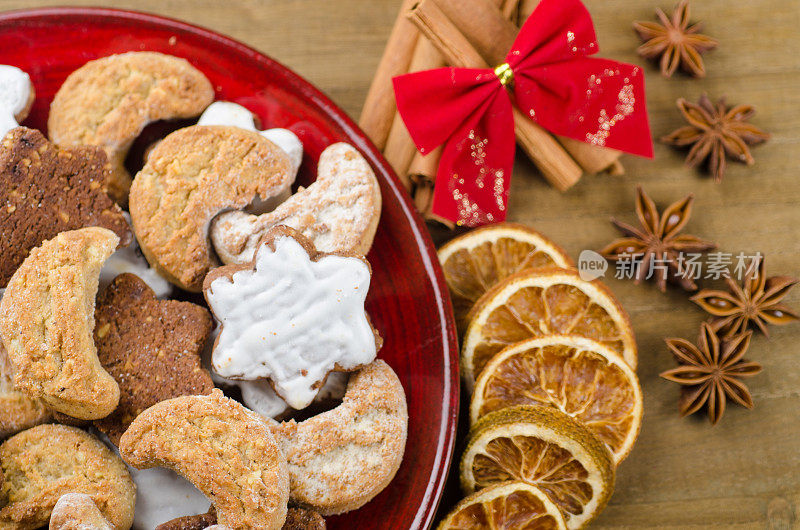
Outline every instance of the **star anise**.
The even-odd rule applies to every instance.
[[[644,42],[636,51],[645,59],[654,59],[660,56],[660,66],[663,77],[671,77],[679,65],[686,71],[696,77],[704,77],[705,69],[701,54],[714,48],[719,44],[716,40],[708,36],[698,33],[702,28],[700,23],[689,26],[690,10],[688,0],[681,0],[669,19],[662,9],[655,10],[660,23],[644,21],[634,21],[634,28]]]
[[[692,279],[692,272],[686,260],[686,254],[703,252],[715,248],[715,244],[692,235],[679,234],[690,218],[693,199],[691,194],[667,207],[660,215],[654,203],[641,187],[637,185],[636,213],[642,228],[640,229],[612,218],[612,222],[626,237],[615,240],[599,252],[610,261],[637,260],[635,279],[636,284],[654,275],[661,291],[665,292],[667,281],[675,283],[686,290],[696,290],[697,286]]]
[[[747,332],[736,336],[728,340],[721,340],[707,323],[703,322],[697,346],[688,341],[678,338],[666,339],[667,345],[680,365],[676,368],[661,373],[660,377],[683,385],[679,407],[682,417],[699,411],[705,404],[711,424],[716,424],[723,415],[728,398],[750,410],[754,405],[750,391],[740,379],[758,374],[763,369],[759,363],[742,359],[748,349],[752,332]]]
[[[747,105],[727,106],[724,97],[714,105],[704,93],[697,104],[691,103],[682,98],[678,99],[677,105],[688,124],[661,138],[663,143],[679,147],[691,146],[686,160],[687,166],[694,167],[707,159],[709,170],[718,183],[722,180],[726,167],[726,157],[750,165],[755,162],[748,146],[762,143],[771,138],[769,134],[746,121],[755,114],[754,107]]]
[[[798,315],[780,303],[794,285],[798,283],[798,279],[787,276],[774,276],[767,279],[764,273],[764,259],[757,255],[751,261],[746,271],[741,286],[728,275],[725,279],[729,292],[718,290],[704,289],[690,299],[696,303],[712,316],[711,327],[726,338],[745,332],[752,324],[765,335],[768,335],[767,324],[783,325],[800,319]]]

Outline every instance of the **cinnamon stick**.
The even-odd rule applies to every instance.
[[[520,27],[533,12],[539,4],[540,0],[520,0],[517,16],[517,23]]]
[[[496,5],[485,0],[454,2],[450,0],[424,0],[434,2],[462,34],[466,37],[488,64],[495,65],[503,63],[508,52],[512,46],[519,29],[503,15]],[[559,137],[559,141],[582,168],[589,174],[595,174],[609,169],[621,156],[621,152],[614,150],[569,139]]]
[[[414,156],[418,152],[401,118],[395,109],[395,114],[386,143],[384,150],[384,156],[393,168],[407,189],[411,189],[411,184],[408,178],[408,170]],[[444,66],[444,60],[435,46],[428,39],[421,38],[417,42],[408,72],[413,72],[437,68]]]
[[[535,164],[546,180],[559,190],[564,191],[576,183],[582,174],[581,169],[552,135],[520,112],[515,109],[514,115],[515,129],[518,143]],[[488,68],[488,64],[439,6],[437,1],[423,0],[409,12],[409,17],[417,27],[433,44],[450,65],[459,67]],[[457,2],[460,6],[476,2]]]
[[[596,174],[604,172],[611,172],[612,166],[619,166],[624,174],[624,169],[619,161],[622,152],[613,149],[600,147],[592,144],[586,143],[570,138],[561,136],[557,136],[558,140],[584,170],[588,174]]]
[[[415,27],[410,23],[405,15],[406,11],[413,7],[417,0],[403,0],[402,6],[389,37],[387,44],[366,97],[359,120],[359,125],[380,150],[384,149],[395,114],[395,107],[392,83],[392,78],[408,72],[414,50],[419,34]]]
[[[442,153],[442,147],[441,146],[425,156],[419,152],[415,154],[408,170],[409,178],[412,183],[412,190],[411,194],[417,209],[426,219],[431,212],[433,189],[438,168]]]
[[[502,13],[505,19],[509,20],[516,24],[518,20],[519,16],[519,12],[520,0],[506,0],[501,2],[500,7]]]

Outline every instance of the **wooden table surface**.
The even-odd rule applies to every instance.
[[[527,223],[556,240],[576,258],[582,249],[597,249],[618,235],[607,220],[613,215],[633,222],[634,186],[640,182],[661,207],[691,192],[696,195],[696,210],[686,231],[713,240],[725,252],[764,252],[768,274],[800,275],[800,159],[800,3],[796,0],[693,0],[694,18],[706,21],[706,32],[720,40],[720,48],[706,55],[708,78],[699,81],[682,76],[664,80],[647,64],[649,109],[654,137],[660,137],[682,124],[674,102],[679,96],[694,100],[705,91],[713,98],[726,94],[731,102],[753,104],[759,112],[752,122],[774,134],[770,142],[755,149],[756,166],[731,165],[720,186],[703,174],[683,166],[681,154],[656,143],[655,161],[624,157],[625,177],[589,176],[564,195],[547,186],[530,163],[519,155],[511,191],[509,219]],[[774,329],[770,339],[755,336],[749,356],[765,365],[763,373],[749,380],[756,407],[751,411],[731,405],[719,425],[713,427],[702,417],[682,419],[677,414],[678,386],[659,378],[658,373],[674,365],[662,339],[671,336],[695,339],[704,314],[678,289],[662,294],[651,284],[641,286],[611,278],[608,283],[632,317],[639,347],[639,373],[645,396],[645,421],[632,455],[619,467],[616,492],[595,527],[662,527],[789,528],[797,525],[800,504],[800,324]],[[189,21],[232,36],[278,59],[320,87],[356,118],[399,5],[399,0],[199,0],[110,1],[111,6],[149,11]],[[604,56],[644,64],[634,53],[638,42],[630,27],[633,20],[650,19],[656,6],[671,8],[672,0],[588,0]],[[0,0],[0,11],[65,2]],[[800,287],[788,296],[788,303],[800,310]]]

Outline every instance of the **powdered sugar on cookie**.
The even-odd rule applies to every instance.
[[[369,164],[353,146],[345,143],[335,143],[324,150],[319,160],[317,180],[306,189],[301,189],[273,211],[258,216],[239,211],[226,212],[213,219],[210,230],[210,236],[217,254],[224,263],[246,263],[252,259],[258,242],[266,231],[279,224],[296,229],[312,242],[318,251],[329,252],[352,252],[366,256],[372,244],[380,215],[382,199],[376,177]]]
[[[335,370],[353,370],[375,359],[379,341],[365,312],[364,305],[370,282],[371,271],[366,260],[353,256],[317,254],[307,240],[287,227],[278,227],[269,233],[258,249],[253,265],[220,267],[208,275],[204,287],[206,299],[222,326],[212,357],[212,367],[222,377],[250,380],[268,378],[279,395],[293,408],[302,409],[310,404],[328,373]]]
[[[26,116],[33,98],[32,84],[29,75],[17,67],[6,65],[0,65],[0,139],[12,129],[17,127],[19,122]]]

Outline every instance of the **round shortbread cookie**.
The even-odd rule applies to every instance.
[[[293,180],[291,162],[285,152],[259,134],[236,127],[210,126],[192,126],[177,131],[167,136],[151,153],[145,166],[137,175],[130,192],[130,209],[134,230],[142,250],[152,266],[173,283],[186,290],[200,291],[204,276],[218,263],[208,241],[208,227],[212,218],[223,210],[244,208],[258,198],[264,200],[289,193]]]
[[[31,530],[46,525],[56,503],[65,493],[82,493],[90,496],[103,515],[116,529],[129,529],[133,520],[136,490],[124,462],[95,437],[75,427],[48,424],[35,427],[11,437],[0,446],[0,464],[5,480],[0,490],[0,498],[6,498],[8,502],[0,511],[0,529]]]

